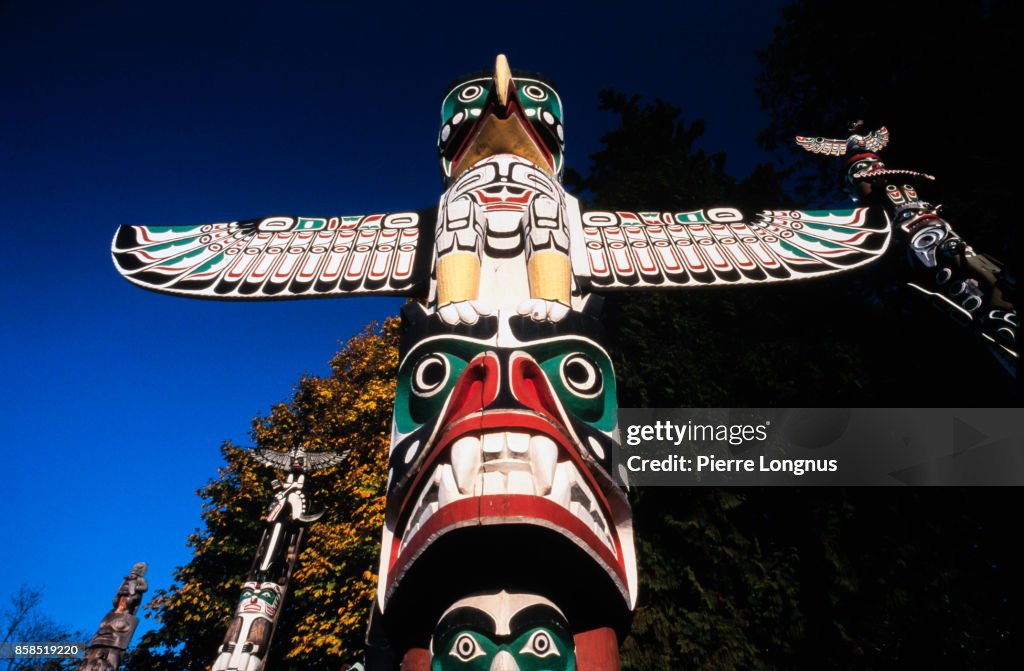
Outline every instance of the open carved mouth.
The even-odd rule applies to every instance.
[[[495,410],[478,412],[453,422],[435,443],[405,501],[404,512],[390,540],[386,590],[391,588],[405,570],[432,542],[450,530],[478,525],[529,524],[549,528],[575,539],[575,544],[598,561],[624,590],[629,582],[629,569],[608,500],[572,442],[550,419],[529,410]]]
[[[447,454],[436,461],[407,520],[399,549],[399,555],[436,512],[448,504],[471,497],[499,495],[522,495],[540,497],[557,504],[581,521],[612,552],[616,552],[611,522],[587,480],[566,454],[561,454],[557,443],[545,434],[508,431],[496,431],[461,436],[453,442]]]

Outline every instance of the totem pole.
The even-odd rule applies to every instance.
[[[405,304],[377,597],[370,627],[368,669],[552,669],[603,671],[619,669],[618,644],[626,632],[638,592],[630,504],[611,474],[613,448],[619,440],[615,378],[600,326],[601,291],[770,283],[827,275],[867,264],[885,252],[891,235],[884,212],[867,208],[838,211],[765,210],[751,219],[729,206],[686,212],[585,211],[560,183],[563,167],[562,103],[552,83],[537,75],[511,71],[504,56],[498,56],[494,70],[456,80],[443,100],[438,148],[446,189],[436,210],[342,217],[279,216],[201,226],[122,226],[113,243],[114,264],[130,281],[151,290],[196,297],[249,300],[356,295],[401,295],[416,299]]]
[[[148,568],[146,563],[139,562],[133,565],[131,572],[124,578],[115,595],[113,602],[113,608],[102,620],[96,634],[91,640],[82,661],[78,667],[80,671],[115,671],[120,663],[139,622],[135,614],[141,604],[142,598],[148,587],[147,581],[144,576]]]
[[[306,524],[318,520],[323,513],[309,514],[303,490],[307,473],[336,464],[345,456],[334,452],[309,453],[301,446],[286,454],[267,449],[257,448],[250,453],[265,466],[287,471],[284,484],[276,479],[271,482],[275,493],[265,519],[265,526],[257,552],[241,593],[235,613],[212,667],[212,671],[259,671],[262,667],[273,636],[300,549]]]
[[[845,140],[796,136],[796,143],[809,152],[844,158],[842,169],[845,189],[853,199],[884,210],[894,226],[897,243],[906,248],[907,262],[913,277],[906,284],[928,298],[935,306],[972,330],[985,341],[991,352],[1011,375],[1016,375],[1018,356],[1016,345],[1017,315],[1015,308],[1016,281],[999,261],[988,255],[975,252],[939,214],[940,206],[934,206],[918,197],[916,183],[935,181],[933,176],[910,170],[887,168],[878,154],[889,142],[889,133],[885,127],[864,136],[858,133],[864,128],[861,120],[850,125],[851,136]]]

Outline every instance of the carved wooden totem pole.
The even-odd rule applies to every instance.
[[[446,189],[436,210],[362,216],[314,217],[281,216],[200,226],[121,226],[113,245],[114,263],[129,280],[148,289],[196,297],[249,300],[377,294],[408,296],[401,347],[377,598],[370,628],[370,646],[391,651],[368,656],[368,669],[609,671],[619,669],[618,644],[627,629],[638,591],[630,505],[612,476],[612,448],[618,440],[615,376],[600,331],[600,298],[590,292],[779,282],[828,275],[871,262],[885,251],[891,238],[885,212],[877,207],[834,211],[771,210],[749,218],[729,206],[679,213],[624,211],[586,213],[560,183],[563,166],[562,104],[552,84],[540,76],[511,71],[501,55],[493,71],[457,79],[443,99],[438,147]]]
[[[846,189],[853,199],[884,210],[895,227],[898,243],[904,246],[912,276],[906,285],[922,294],[956,321],[970,328],[984,340],[992,353],[1011,375],[1015,375],[1018,361],[1016,344],[1017,316],[1015,305],[1016,281],[999,261],[988,255],[975,252],[939,214],[940,208],[918,197],[917,184],[935,180],[932,176],[911,170],[887,168],[878,154],[889,142],[889,134],[886,127],[864,136],[857,133],[862,130],[862,121],[850,125],[851,137],[844,139],[796,137],[797,143],[808,152],[843,157],[843,178]]]
[[[113,602],[113,609],[103,618],[97,632],[91,640],[82,661],[78,667],[80,671],[115,671],[119,666],[139,622],[136,613],[149,586],[144,576],[148,568],[146,563],[135,563],[129,574],[124,578],[115,595]]]
[[[323,513],[312,514],[308,511],[304,488],[306,473],[337,464],[344,456],[334,452],[308,452],[300,446],[287,454],[267,449],[254,449],[251,454],[264,465],[287,472],[284,484],[276,479],[271,483],[276,493],[265,518],[265,526],[258,549],[240,596],[235,613],[210,671],[260,671],[270,646],[301,546],[306,524],[316,521]]]

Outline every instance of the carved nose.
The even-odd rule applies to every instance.
[[[493,352],[483,352],[474,358],[460,376],[451,394],[448,409],[441,425],[448,424],[464,417],[480,411],[492,403],[496,399],[500,385],[500,365],[497,355]]]
[[[493,660],[491,665],[489,671],[521,671],[513,656],[507,650],[500,650]]]
[[[553,420],[561,422],[561,415],[558,403],[555,399],[555,395],[543,371],[534,359],[528,354],[521,352],[514,352],[510,358],[509,368],[510,386],[512,393],[516,400],[525,406],[546,416]]]

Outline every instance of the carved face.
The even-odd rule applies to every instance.
[[[609,474],[617,424],[614,374],[607,353],[589,334],[597,327],[592,318],[575,312],[557,325],[541,324],[517,315],[500,324],[496,318],[484,318],[475,327],[438,329],[436,316],[427,317],[422,336],[405,353],[399,370],[386,521],[380,571],[380,602],[383,608],[410,566],[444,534],[506,524],[535,525],[570,540],[580,552],[581,561],[595,561],[627,604],[635,598],[635,566],[629,508],[626,499]]]
[[[552,175],[560,175],[563,169],[564,139],[562,103],[557,92],[551,84],[535,75],[513,73],[508,93],[508,103],[503,107],[497,100],[494,77],[490,75],[471,75],[456,81],[444,98],[441,107],[441,126],[438,142],[442,171],[447,179],[453,176],[453,169],[474,137],[485,124],[488,117],[503,119],[518,118],[548,162]]]
[[[458,601],[442,616],[431,641],[431,671],[575,671],[576,665],[573,641],[565,617],[550,601],[534,595],[502,593],[472,597]]]
[[[236,612],[240,614],[249,614],[262,615],[268,618],[273,618],[280,603],[280,599],[283,590],[279,584],[267,582],[247,582],[243,586]]]

